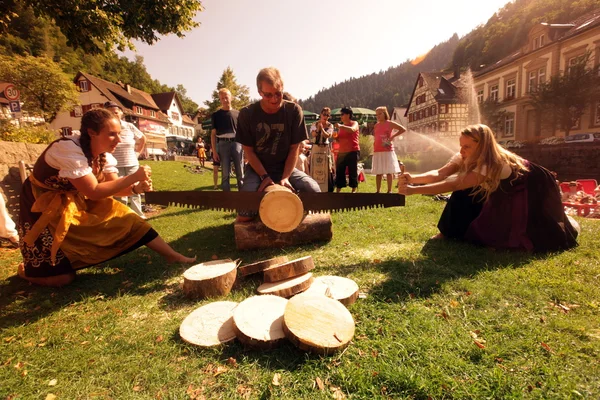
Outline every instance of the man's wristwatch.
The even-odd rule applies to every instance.
[[[266,173],[260,176],[261,182],[270,177],[268,173]]]

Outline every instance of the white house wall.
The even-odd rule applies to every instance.
[[[72,117],[70,111],[65,111],[58,113],[56,117],[50,124],[51,129],[59,130],[64,127],[69,127],[74,130],[79,130],[81,125],[81,117]],[[102,105],[108,100],[99,90],[88,81],[88,92],[79,92],[79,100],[81,105],[99,104]],[[80,80],[86,80],[83,76]]]

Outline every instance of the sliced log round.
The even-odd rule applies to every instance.
[[[288,262],[289,260],[287,256],[281,256],[266,260],[257,262],[250,264],[245,265],[238,268],[238,274],[241,276],[246,276],[257,273],[261,272],[267,268],[284,263]]]
[[[312,283],[314,279],[311,272],[305,274],[278,282],[268,282],[261,285],[256,289],[259,294],[271,294],[283,297],[290,297],[307,289]]]
[[[186,317],[180,326],[179,332],[182,339],[188,343],[204,347],[216,346],[230,341],[236,338],[233,323],[233,311],[239,303],[230,301],[220,301],[207,304],[195,310]]]
[[[286,337],[300,349],[323,355],[331,354],[346,347],[354,336],[355,324],[352,316],[345,306],[338,301],[322,295],[307,293],[302,293],[289,300],[284,312],[283,327]]]
[[[264,225],[273,230],[279,232],[289,232],[295,229],[300,223],[304,217],[304,210],[300,198],[285,187],[278,185],[272,185],[265,188],[266,193],[262,199],[259,208],[259,215]]]
[[[348,278],[336,276],[321,276],[319,277],[315,277],[313,284],[306,291],[307,293],[322,294],[339,301],[346,306],[353,304],[358,297],[359,289],[358,285],[352,280]]]
[[[216,260],[198,264],[186,270],[183,275],[184,279],[183,290],[186,295],[192,298],[201,299],[211,297],[224,296],[230,293],[232,287],[235,281],[237,272],[237,264],[231,259]]]
[[[315,268],[313,260],[311,256],[306,256],[301,258],[277,265],[266,268],[263,272],[264,282],[277,282],[298,276],[306,273]]]
[[[282,326],[283,314],[288,300],[278,296],[270,295],[253,296],[246,299],[237,306],[233,313],[233,324],[236,336],[243,344],[252,347],[267,349],[272,348],[279,344],[285,337]]]

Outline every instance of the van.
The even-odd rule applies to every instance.
[[[600,132],[597,132],[593,133],[582,133],[566,136],[564,139],[566,144],[567,143],[572,143],[589,142],[600,141]]]

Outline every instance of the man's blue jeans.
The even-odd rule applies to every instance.
[[[231,162],[233,160],[238,189],[239,191],[241,189],[243,182],[242,153],[242,145],[239,143],[232,140],[221,140],[217,138],[217,152],[219,156],[222,170],[221,187],[223,191],[230,191],[230,166]]]

